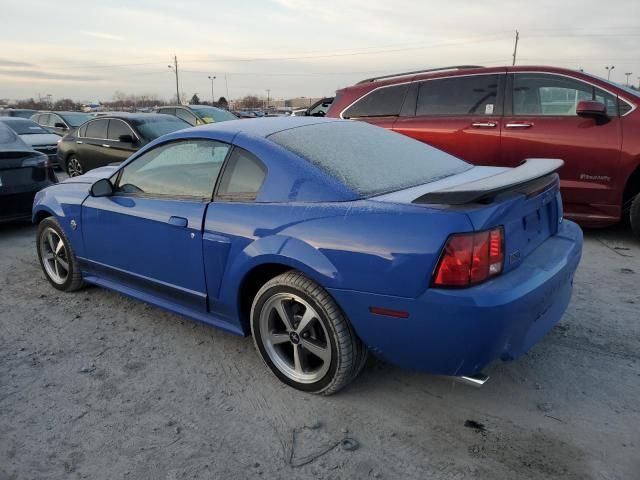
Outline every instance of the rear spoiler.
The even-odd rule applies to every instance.
[[[560,159],[542,159],[527,159],[519,166],[486,178],[451,187],[429,192],[415,199],[412,203],[421,204],[440,204],[459,205],[486,200],[506,191],[520,191],[524,193],[529,189],[536,190],[556,179],[558,175],[552,175],[560,169],[565,163]]]

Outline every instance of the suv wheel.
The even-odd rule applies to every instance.
[[[70,177],[73,177],[81,175],[84,173],[84,169],[82,165],[78,159],[75,155],[71,155],[67,161],[67,172]]]
[[[251,309],[251,327],[255,346],[264,362],[281,381],[297,389],[312,393],[327,395],[337,392],[355,378],[365,363],[367,352],[366,348],[355,334],[347,319],[330,295],[320,286],[299,272],[290,271],[276,277],[265,284],[257,293]]]
[[[638,193],[632,201],[629,212],[629,218],[631,229],[635,236],[640,240],[640,193]]]

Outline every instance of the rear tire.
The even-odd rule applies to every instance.
[[[629,211],[629,220],[631,229],[634,234],[636,238],[640,239],[640,193],[638,193],[633,200]]]
[[[47,279],[52,285],[56,289],[68,292],[74,291],[82,288],[84,284],[77,259],[69,241],[58,221],[52,217],[48,217],[41,221],[38,226],[36,246],[41,267]]]
[[[335,393],[352,381],[358,374],[366,361],[367,350],[353,330],[348,320],[333,299],[322,287],[298,271],[289,271],[270,280],[256,293],[251,310],[251,326],[255,347],[266,365],[282,382],[299,390],[315,394],[328,395]]]

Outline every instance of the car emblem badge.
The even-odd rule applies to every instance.
[[[519,261],[521,257],[521,254],[519,250],[518,250],[509,255],[509,263],[515,263]]]
[[[70,227],[71,225],[72,230],[76,230],[77,226],[77,225],[76,221],[72,219],[70,222]]]
[[[290,336],[290,339],[291,343],[296,344],[296,345],[300,343],[300,339],[299,335],[295,332],[291,332],[289,336]]]

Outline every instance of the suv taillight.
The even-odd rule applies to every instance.
[[[438,287],[464,287],[477,284],[501,273],[503,268],[504,252],[504,235],[502,226],[494,229],[475,233],[455,234],[449,237],[432,279],[432,285]]]

